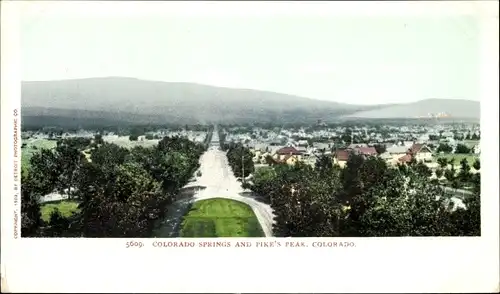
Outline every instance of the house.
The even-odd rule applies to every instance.
[[[413,144],[411,148],[410,149],[410,153],[415,157],[416,161],[421,161],[428,162],[432,161],[432,151],[429,147],[424,144]]]
[[[305,147],[309,145],[307,140],[298,140],[297,143],[298,146]]]
[[[338,165],[341,167],[345,167],[346,164],[350,154],[350,150],[344,149],[342,150],[336,150],[333,154],[333,163]]]
[[[268,152],[262,152],[260,155],[261,163],[263,160],[265,164],[265,159],[267,156],[271,156],[272,155]]]
[[[428,142],[430,138],[429,139],[429,134],[424,134],[420,136],[417,141],[420,143],[424,143]]]
[[[268,151],[271,155],[272,156],[277,158],[277,152],[283,148],[285,147],[281,145],[282,146],[271,146],[273,145],[269,146],[269,151]]]
[[[317,158],[316,156],[311,156],[306,158],[305,159],[304,157],[302,161],[306,164],[307,164],[314,167],[316,162]]]
[[[449,139],[450,138],[454,138],[454,133],[450,131],[446,131],[442,133],[442,137]]]
[[[280,160],[284,160],[285,157],[289,155],[293,155],[297,157],[300,161],[302,153],[293,147],[284,147],[276,151],[276,159],[282,161]]]
[[[290,154],[288,154],[278,161],[280,163],[284,163],[289,165],[293,165],[297,163],[297,162],[301,160],[299,159],[298,155]]]
[[[268,144],[264,144],[260,143],[259,144],[255,144],[254,149],[256,150],[254,151],[258,151],[265,152],[266,151],[268,146],[266,145]]]
[[[399,158],[398,157],[398,162],[403,164],[407,164],[412,161],[413,156],[412,155],[409,151],[407,154]]]
[[[368,147],[368,145],[364,143],[355,143],[348,145],[348,147],[346,148],[351,149],[360,148],[364,148]]]
[[[295,148],[296,150],[302,154],[306,153],[307,152],[307,148],[304,146],[299,146]]]
[[[254,156],[252,159],[253,162],[256,163],[260,163],[261,159],[261,156],[260,151],[255,151],[253,152]]]
[[[408,148],[409,148],[413,145],[414,145],[415,142],[413,141],[403,141],[402,144],[404,146]]]
[[[354,148],[353,151],[357,154],[362,155],[366,157],[371,156],[375,156],[378,154],[375,148],[373,147],[357,147],[359,148]]]
[[[400,146],[398,144],[387,142],[389,143],[385,143],[383,144],[386,148],[387,149],[394,147]]]
[[[408,153],[409,150],[410,149],[405,146],[393,146],[386,149],[386,153],[387,153],[392,156],[392,160],[393,162],[398,160],[400,158]]]
[[[316,150],[322,151],[326,151],[331,149],[331,144],[325,143],[314,143],[314,146]]]
[[[481,153],[480,144],[479,142],[478,144],[473,147],[473,151],[475,154],[479,154]]]
[[[385,153],[380,154],[380,158],[384,160],[387,164],[393,164],[395,161],[393,157],[394,156],[387,152],[383,152]]]

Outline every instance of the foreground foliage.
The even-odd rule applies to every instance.
[[[480,236],[480,173],[473,176],[474,194],[463,200],[466,208],[454,207],[449,195],[438,185],[429,181],[429,170],[423,165],[415,162],[396,168],[389,167],[384,161],[376,157],[367,158],[352,154],[344,168],[334,165],[324,158],[318,158],[315,168],[301,163],[292,166],[281,164],[256,171],[251,183],[245,185],[266,199],[270,202],[276,216],[273,229],[274,235],[282,237],[312,237],[349,236],[353,237],[416,236]],[[467,168],[463,168],[463,173],[456,176],[457,180],[470,179]]]
[[[164,137],[155,148],[136,147],[130,150],[101,141],[92,143],[78,138],[67,139],[60,141],[54,150],[44,150],[32,156],[30,173],[22,175],[22,237],[76,236],[85,237],[148,237],[157,219],[162,217],[168,204],[175,200],[178,190],[188,182],[190,177],[199,166],[198,160],[205,147],[183,138],[175,137]],[[70,199],[79,203],[76,212],[70,215],[59,209],[53,209],[49,217],[42,218],[39,201],[41,196],[54,191],[67,194]],[[90,160],[86,159],[81,151],[90,149]]]

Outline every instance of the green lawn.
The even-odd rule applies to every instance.
[[[184,217],[181,227],[180,237],[263,237],[265,236],[259,223],[251,208],[244,203],[232,200],[220,198],[215,198],[196,202],[188,213]]]
[[[63,200],[63,201],[51,203],[46,203],[41,205],[41,207],[42,219],[47,222],[49,221],[51,212],[56,208],[58,208],[62,215],[66,217],[72,216],[73,212],[79,212],[78,206],[78,202],[67,200]]]
[[[449,160],[453,158],[455,160],[454,165],[459,165],[461,160],[464,158],[466,158],[470,166],[472,166],[476,159],[479,159],[479,156],[474,154],[439,154],[438,156],[437,154],[436,160],[437,162],[437,158],[443,157],[448,159]]]
[[[29,162],[31,158],[34,153],[39,152],[40,149],[51,149],[56,147],[56,141],[52,140],[40,139],[36,139],[38,140],[27,140],[22,143],[27,143],[26,147],[25,147],[21,149],[21,168],[25,171],[27,171],[29,167]]]

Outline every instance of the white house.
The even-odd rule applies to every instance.
[[[480,144],[479,142],[478,144],[474,146],[473,151],[475,154],[479,154],[481,153]]]
[[[415,157],[416,161],[421,161],[428,162],[432,161],[432,151],[429,147],[424,144],[413,144],[413,145],[410,149],[411,154]]]

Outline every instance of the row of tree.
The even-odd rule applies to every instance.
[[[481,180],[480,167],[480,160],[476,159],[472,165],[472,169],[467,159],[463,158],[460,162],[460,168],[457,173],[457,169],[455,167],[455,160],[442,157],[437,159],[438,167],[435,172],[437,179],[440,179],[444,176],[447,184],[453,188],[457,189],[460,188],[467,188],[471,187],[474,189],[479,189]],[[475,173],[471,172],[473,167],[476,172]]]
[[[248,148],[246,148],[240,143],[234,144],[236,143],[228,143],[227,146],[227,156],[228,162],[234,174],[238,178],[245,178],[254,172],[255,169],[253,159],[253,155]]]
[[[22,174],[22,237],[74,236],[87,237],[149,237],[154,227],[154,223],[164,215],[166,206],[174,201],[179,189],[187,183],[198,166],[199,157],[205,149],[203,145],[194,143],[184,138],[174,137],[165,137],[153,148],[138,147],[127,149],[110,143],[93,144],[77,138],[61,140],[54,150],[43,150],[31,158],[29,171]],[[68,194],[69,198],[79,203],[79,212],[65,219],[57,210],[51,215],[49,223],[44,223],[41,219],[39,198],[55,190]],[[85,156],[84,151],[89,152],[89,157]]]
[[[468,154],[473,152],[473,148],[469,148],[467,145],[463,144],[457,144],[457,145],[454,149],[451,145],[444,143],[440,143],[436,150],[439,154],[440,152],[447,153],[452,153],[454,150],[454,153],[459,154]]]
[[[448,194],[438,185],[429,181],[429,172],[424,164],[415,162],[396,168],[389,167],[382,159],[375,157],[366,158],[352,154],[344,169],[332,164],[331,159],[326,156],[321,156],[314,167],[300,163],[293,165],[280,164],[259,169],[255,172],[251,184],[247,184],[253,191],[266,198],[270,202],[276,216],[274,230],[274,235],[284,237],[334,237],[407,236],[480,236],[480,182],[474,183],[478,186],[474,191],[474,195],[464,200],[467,209],[453,207]]]
[[[207,128],[204,129],[207,131],[207,136],[205,138],[204,143],[206,147],[207,145],[207,148],[210,143],[212,139],[214,130],[214,126],[212,125]]]

